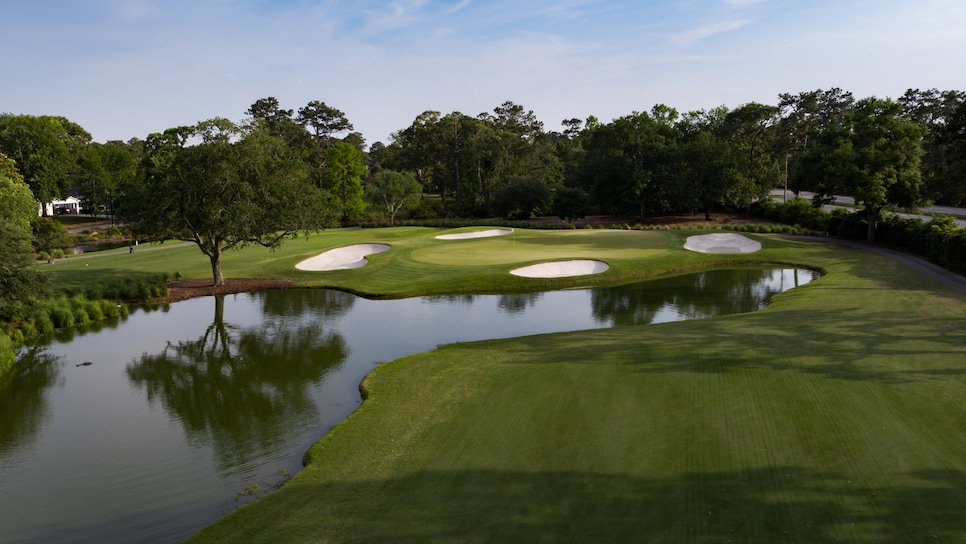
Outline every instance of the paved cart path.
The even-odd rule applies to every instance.
[[[868,243],[832,238],[823,238],[804,236],[783,236],[784,238],[811,241],[831,243],[869,251],[891,258],[930,278],[962,293],[966,293],[966,277],[961,276],[932,263],[921,257],[885,248]]]

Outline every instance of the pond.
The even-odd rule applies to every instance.
[[[21,354],[22,371],[0,394],[0,542],[178,542],[260,493],[270,491],[299,469],[304,451],[361,403],[358,384],[377,364],[453,342],[692,319],[762,309],[772,295],[818,278],[814,271],[798,269],[726,269],[612,287],[507,295],[428,297],[393,300],[369,300],[333,290],[285,290],[201,298],[134,312],[126,319],[31,346]]]

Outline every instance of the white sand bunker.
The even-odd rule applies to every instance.
[[[714,233],[710,234],[691,236],[687,238],[684,248],[695,252],[725,254],[728,253],[749,253],[759,251],[762,247],[760,242],[748,238],[742,235],[734,233]]]
[[[390,246],[386,244],[357,244],[333,249],[311,258],[302,261],[296,265],[296,269],[311,271],[325,271],[360,268],[368,263],[367,256],[389,250]]]
[[[603,262],[594,260],[570,260],[566,261],[549,262],[531,265],[511,270],[510,273],[517,276],[532,278],[549,278],[575,276],[594,274],[599,274],[609,269],[609,265]]]
[[[448,240],[467,239],[500,236],[507,235],[512,233],[514,229],[490,229],[490,230],[466,232],[453,234],[438,235],[435,238],[442,240]]]

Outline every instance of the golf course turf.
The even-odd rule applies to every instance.
[[[821,242],[757,236],[764,249],[748,255],[706,255],[681,250],[687,232],[574,231],[546,232],[515,231],[514,235],[453,242],[434,241],[432,228],[336,232],[290,243],[277,253],[249,250],[225,257],[225,274],[291,279],[301,285],[330,286],[383,297],[465,290],[471,292],[549,288],[632,280],[720,265],[775,263],[798,264],[826,271],[823,278],[778,296],[761,312],[700,320],[448,345],[379,366],[363,383],[366,399],[360,408],[307,451],[307,466],[278,491],[238,510],[192,537],[191,542],[919,542],[966,542],[966,297],[880,254]],[[393,246],[361,269],[311,274],[294,270],[294,264],[323,250],[353,243],[386,243]],[[508,269],[563,258],[594,258],[611,265],[605,274],[548,280],[512,277]],[[82,273],[96,266],[117,271],[119,256],[97,264],[62,263]],[[152,270],[140,253],[141,265],[129,260],[130,273]],[[188,257],[168,258],[166,263],[188,263]],[[195,252],[201,270],[207,261]]]

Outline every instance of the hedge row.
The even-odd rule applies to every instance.
[[[907,218],[885,212],[877,221],[876,243],[921,256],[948,270],[961,275],[966,274],[966,229],[958,227],[952,217],[940,216],[927,223],[917,218]],[[767,200],[756,204],[755,212],[768,219],[788,224],[802,225],[808,229],[847,239],[865,240],[867,235],[867,221],[864,211],[856,211],[840,208],[827,212],[812,205],[811,201],[799,197],[784,203]]]

